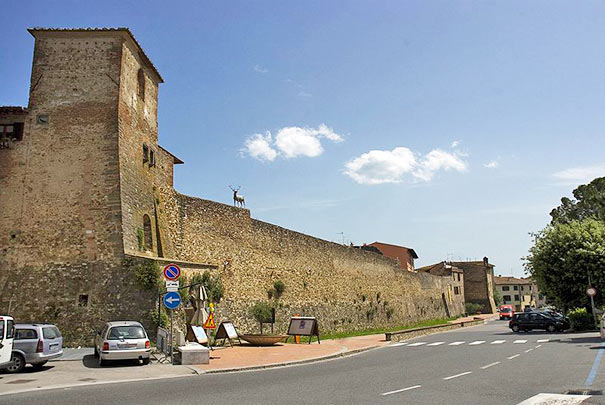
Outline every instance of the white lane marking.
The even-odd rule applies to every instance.
[[[507,359],[511,360],[519,356],[520,356],[520,354],[516,354],[516,355],[511,356],[507,358]]]
[[[453,342],[448,345],[453,346],[455,346],[460,345],[466,342],[464,341],[455,341],[457,342]]]
[[[434,342],[427,345],[428,346],[436,346],[444,344],[446,342],[439,341],[441,342]]]
[[[443,378],[443,380],[448,380],[459,377],[473,373],[469,371],[470,372],[465,372],[451,376]]]
[[[493,344],[501,344],[507,341],[505,340],[496,340],[490,343]]]
[[[498,362],[491,363],[487,365],[480,367],[482,369],[486,369],[495,365],[497,365],[501,363],[500,361],[496,361]]]
[[[527,342],[527,340],[519,339],[520,340],[516,340],[512,343],[517,344],[523,344]]]
[[[408,347],[413,347],[420,346],[426,344],[426,342],[418,342],[414,343],[408,344]]]
[[[478,345],[486,342],[484,341],[474,341],[468,344],[471,345]]]
[[[413,386],[397,390],[387,392],[380,394],[383,396],[389,395],[406,391],[414,389],[419,388],[422,386],[420,385],[417,385]]]
[[[541,344],[539,345],[538,345],[535,347],[536,349],[542,346]]]
[[[531,348],[526,350],[523,352],[528,353],[534,350],[535,349]]]
[[[519,403],[518,405],[526,405],[551,404],[559,403],[560,404],[572,405],[579,404],[592,396],[588,395],[568,395],[558,394],[544,393],[540,393]]]
[[[549,342],[549,339],[539,339],[535,342],[538,343],[545,343]]]
[[[391,344],[390,347],[397,347],[407,345],[407,343],[394,343],[396,344]]]

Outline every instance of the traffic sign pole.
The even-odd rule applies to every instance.
[[[173,365],[174,365],[173,352],[173,310],[170,310],[170,364]]]

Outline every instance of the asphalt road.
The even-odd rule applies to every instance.
[[[80,387],[10,395],[0,397],[0,403],[15,404],[98,404],[115,403],[152,404],[217,404],[228,403],[251,404],[283,403],[296,404],[386,404],[394,403],[421,404],[451,403],[456,404],[517,404],[539,393],[564,393],[569,390],[590,388],[596,390],[605,389],[605,368],[599,362],[605,348],[596,334],[552,334],[537,332],[514,334],[510,332],[505,321],[495,321],[484,325],[456,330],[414,339],[402,344],[373,350],[349,357],[306,365],[255,371],[196,376],[172,379]],[[593,396],[587,403],[605,403],[605,396]]]

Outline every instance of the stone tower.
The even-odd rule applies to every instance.
[[[133,271],[129,271],[133,258],[124,254],[162,256],[155,207],[154,189],[161,184],[172,185],[172,164],[181,162],[157,145],[157,109],[158,87],[163,80],[128,29],[53,29],[35,28],[29,30],[35,41],[28,107],[0,107],[0,297],[0,314],[10,310],[20,320],[48,320],[61,323],[76,322],[86,328],[112,316],[142,318],[135,308],[151,308],[155,298],[137,288],[128,288],[134,281]]]

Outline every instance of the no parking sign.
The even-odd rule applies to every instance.
[[[179,267],[175,264],[169,264],[164,267],[163,272],[165,278],[172,281],[176,280],[180,277],[181,273],[181,271]]]

